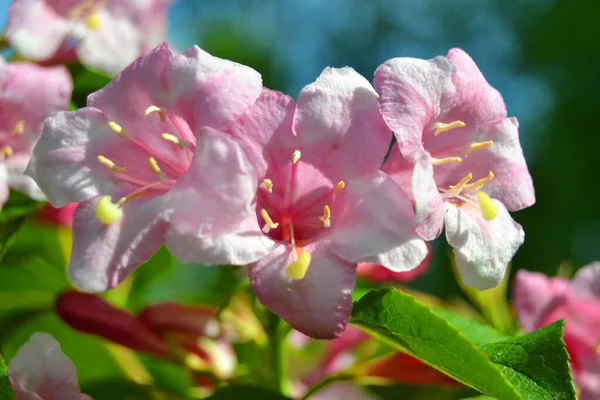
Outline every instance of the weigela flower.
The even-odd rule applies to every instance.
[[[92,400],[89,396],[81,394],[76,373],[76,368],[69,358],[62,353],[60,345],[50,334],[38,332],[32,335],[28,342],[21,347],[11,361],[8,368],[8,374],[17,400]]]
[[[28,167],[28,174],[35,179],[52,204],[57,208],[72,202],[81,202],[74,214],[73,227],[74,240],[69,269],[70,276],[74,283],[87,291],[101,291],[118,284],[134,269],[149,259],[161,246],[170,227],[171,198],[185,197],[190,181],[183,178],[188,174],[194,175],[196,188],[204,193],[201,202],[187,205],[188,209],[201,208],[218,219],[219,228],[228,229],[230,220],[246,213],[255,194],[256,180],[254,170],[235,141],[216,129],[223,130],[255,101],[262,89],[261,76],[250,68],[213,57],[195,46],[178,56],[172,56],[167,45],[163,44],[137,60],[104,88],[88,97],[88,107],[72,112],[60,113],[46,121],[43,133]],[[222,188],[224,180],[232,184],[230,193]]]
[[[559,277],[549,278],[543,274],[521,270],[516,273],[513,293],[514,307],[521,325],[525,331],[530,332],[561,319],[566,319],[564,338],[569,355],[579,400],[592,400],[600,398],[600,356],[599,352],[600,336],[600,262],[595,262],[580,269],[571,281]]]
[[[460,49],[451,49],[445,57],[438,57],[428,61],[409,58],[390,59],[376,70],[374,83],[380,97],[381,112],[387,124],[394,132],[398,142],[383,168],[407,191],[415,203],[417,233],[427,241],[438,237],[445,225],[447,240],[454,249],[456,263],[465,284],[480,289],[494,287],[502,280],[509,262],[524,240],[524,233],[520,225],[513,221],[507,210],[515,211],[532,205],[535,201],[532,183],[518,139],[518,124],[516,118],[508,118],[502,96],[489,85],[471,58]]]
[[[35,144],[40,136],[44,119],[49,116],[68,108],[72,89],[72,80],[66,68],[62,67],[45,68],[29,63],[7,63],[0,55],[0,209],[7,200],[9,193],[9,187],[19,190],[38,200],[43,200],[44,196],[35,182],[29,177],[23,174],[30,159]]]
[[[333,338],[344,330],[351,308],[351,292],[354,287],[357,263],[363,261],[375,262],[396,271],[410,270],[418,265],[427,254],[427,246],[414,233],[414,215],[410,201],[395,182],[379,170],[392,136],[379,115],[376,92],[367,81],[350,68],[324,70],[317,81],[301,90],[297,106],[287,95],[265,89],[256,104],[227,131],[242,145],[255,169],[260,184],[250,213],[238,221],[236,230],[211,232],[205,221],[215,217],[207,210],[199,210],[194,205],[204,197],[198,188],[195,201],[182,197],[172,218],[173,232],[180,233],[168,246],[179,259],[213,265],[228,263],[238,265],[250,263],[249,272],[252,289],[261,302],[303,333],[316,338]]]
[[[16,51],[23,56],[35,60],[55,60],[62,63],[75,49],[76,57],[85,65],[113,74],[118,73],[138,56],[163,41],[165,37],[165,25],[167,9],[173,0],[16,0],[10,5],[6,34],[7,40]]]
[[[427,272],[431,263],[433,256],[433,247],[427,242],[428,254],[418,266],[411,270],[396,272],[385,267],[374,263],[364,262],[358,263],[357,270],[357,275],[364,280],[375,282],[409,282],[421,276]]]

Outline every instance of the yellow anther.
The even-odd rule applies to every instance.
[[[185,146],[175,135],[168,133],[162,133],[161,136],[163,139],[177,145],[178,146],[182,149],[186,148],[185,147]]]
[[[262,189],[268,192],[268,193],[272,193],[273,189],[273,185],[272,180],[267,178],[268,179],[264,179],[259,186]]]
[[[123,172],[127,169],[124,167],[120,167],[116,166],[114,162],[107,158],[101,155],[100,154],[97,158],[98,162],[108,167],[114,172]]]
[[[145,116],[147,116],[153,113],[157,113],[162,123],[166,123],[167,122],[166,115],[159,107],[152,105],[153,106],[149,106],[145,111]]]
[[[443,164],[452,163],[457,162],[455,163],[460,163],[463,161],[461,157],[447,157],[440,159],[434,158],[433,157],[431,161],[434,166],[443,165]]]
[[[488,195],[484,192],[479,191],[481,192],[477,192],[477,196],[479,205],[481,209],[482,215],[484,219],[490,221],[494,219],[498,215],[498,210],[496,206]]]
[[[331,213],[330,209],[328,205],[325,205],[324,208],[324,212],[322,216],[320,217],[319,218],[321,222],[323,222],[325,228],[329,228],[331,226],[331,222],[330,217],[331,217]]]
[[[447,131],[465,126],[465,123],[459,120],[450,123],[444,124],[446,123],[436,123],[435,126],[436,129],[434,133],[435,136]]]
[[[336,194],[342,189],[345,187],[345,182],[343,181],[339,181],[336,185],[334,189],[334,194]]]
[[[127,139],[131,138],[130,137],[124,129],[114,121],[110,121],[108,124],[109,128],[114,131],[117,135]]]
[[[94,12],[87,17],[85,23],[87,27],[91,30],[96,30],[100,28],[102,24],[100,18],[97,13]]]
[[[13,156],[14,155],[14,151],[12,147],[7,145],[3,145],[5,146],[0,147],[0,158],[8,158]]]
[[[110,195],[105,195],[100,198],[97,204],[96,209],[96,216],[102,223],[106,224],[110,224],[115,222],[122,217],[123,212],[118,203],[112,203],[112,199]]]
[[[461,191],[466,184],[472,179],[472,173],[469,173],[469,174],[462,178],[460,182],[455,185],[449,185],[450,190],[453,191]]]
[[[148,160],[149,165],[153,172],[157,175],[161,175],[162,173],[160,168],[155,158],[154,157],[150,157]]]
[[[299,150],[295,150],[293,153],[292,158],[292,163],[295,164],[298,162],[301,157],[301,152]]]
[[[23,120],[19,120],[15,125],[13,128],[11,132],[11,136],[16,136],[22,134],[24,131],[25,122]]]
[[[297,258],[293,263],[287,264],[285,268],[287,273],[292,279],[296,280],[300,280],[304,278],[309,267],[311,262],[311,253],[307,251],[303,251]]]
[[[268,233],[271,229],[276,229],[279,225],[279,223],[274,223],[266,210],[263,207],[260,212],[262,217],[264,220],[266,224],[262,229],[264,233]]]
[[[464,155],[466,157],[472,152],[476,150],[478,150],[488,148],[493,145],[493,141],[487,141],[485,142],[477,142],[470,144],[468,148],[465,150]]]
[[[478,189],[489,182],[494,178],[494,175],[492,171],[490,171],[487,177],[480,179],[475,182],[465,185],[463,189],[470,190],[474,190]]]

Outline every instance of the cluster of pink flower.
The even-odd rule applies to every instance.
[[[374,86],[350,68],[326,68],[317,80],[303,89],[296,102],[286,95],[263,87],[260,74],[248,67],[217,58],[195,47],[175,56],[164,43],[132,63],[106,87],[91,95],[85,108],[48,117],[27,171],[55,207],[80,201],[73,220],[74,243],[69,271],[72,281],[87,291],[102,291],[117,285],[133,270],[150,258],[164,243],[180,260],[207,265],[249,265],[250,284],[260,301],[300,331],[315,338],[332,338],[342,334],[349,316],[357,264],[368,261],[397,272],[410,271],[423,262],[429,252],[424,240],[436,239],[444,226],[464,283],[483,290],[501,282],[508,263],[524,240],[524,232],[506,211],[530,206],[534,201],[533,186],[519,144],[516,119],[507,117],[502,97],[485,80],[470,57],[458,48],[430,61],[406,58],[391,59],[376,70]],[[393,130],[397,141],[386,161]]]

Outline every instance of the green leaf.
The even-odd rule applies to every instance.
[[[505,400],[533,398],[543,400],[575,399],[575,393],[569,375],[568,357],[562,339],[563,322],[558,322],[528,335],[515,338],[508,338],[481,324],[452,314],[443,310],[433,310],[408,295],[392,289],[385,289],[371,292],[354,305],[351,322],[366,331],[406,353],[415,357],[466,385],[488,395]]]
[[[15,398],[7,373],[7,367],[5,362],[2,356],[0,354],[0,400],[14,400]]]
[[[240,385],[238,386],[229,386],[219,390],[215,394],[208,399],[211,400],[220,400],[243,399],[254,400],[252,399],[261,400],[289,400],[289,398],[277,393],[262,388],[251,386]]]
[[[0,209],[0,260],[2,259],[13,241],[16,234],[29,216],[34,214],[41,209],[43,203],[32,200],[24,194],[13,190],[6,204]]]

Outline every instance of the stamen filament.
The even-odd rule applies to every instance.
[[[3,145],[5,146],[0,147],[0,157],[1,159],[5,159],[13,156],[14,155],[14,151],[12,147],[8,145]]]
[[[261,215],[264,220],[266,224],[263,226],[262,230],[265,234],[269,232],[272,229],[276,229],[279,225],[279,223],[274,223],[266,210],[264,208],[260,210]]]
[[[161,175],[162,177],[162,172],[155,158],[153,157],[149,157],[148,162],[150,167],[155,174],[160,177]]]
[[[464,155],[466,157],[472,152],[476,150],[478,150],[488,148],[493,145],[493,141],[487,141],[485,142],[477,142],[470,144],[468,148],[465,150]]]
[[[19,120],[15,125],[13,128],[11,132],[11,136],[16,136],[21,134],[24,133],[24,128],[25,124],[23,120]]]
[[[299,150],[295,150],[292,155],[292,164],[296,164],[298,162],[301,157],[301,152]]]
[[[324,208],[324,212],[323,214],[319,219],[323,224],[325,228],[329,228],[331,225],[331,221],[330,219],[331,215],[331,211],[328,205],[325,205]]]
[[[432,157],[431,161],[434,166],[442,165],[444,164],[456,162],[456,163],[460,163],[463,161],[461,157],[448,157],[440,159],[434,158]]]
[[[101,155],[97,155],[97,159],[99,163],[104,165],[111,169],[114,172],[123,172],[127,169],[124,167],[118,167],[114,162],[107,158]]]
[[[122,137],[126,139],[130,139],[130,137],[128,133],[119,125],[115,122],[111,120],[108,124],[109,128],[119,136]]]
[[[147,194],[143,192],[145,191],[156,186],[163,185],[163,183],[159,182],[155,182],[148,184],[137,189],[125,196],[120,199],[119,200],[116,204],[118,207],[122,207],[124,205],[128,202],[144,196]]]
[[[494,175],[492,171],[490,171],[487,177],[480,179],[475,182],[468,184],[464,185],[463,189],[466,190],[476,190],[478,189],[489,182],[494,178]]]
[[[266,179],[262,180],[264,181],[258,186],[262,189],[268,192],[268,193],[272,193],[273,189],[273,184],[271,179],[266,178]]]
[[[147,116],[153,113],[157,113],[159,116],[160,120],[163,124],[167,122],[166,115],[160,108],[154,105],[150,105],[145,111],[145,116]]]
[[[450,191],[455,192],[453,191],[457,191],[459,194],[463,187],[473,178],[472,173],[469,173],[469,174],[462,178],[460,182],[455,185],[449,185]]]
[[[434,133],[435,136],[447,131],[465,126],[465,123],[459,120],[447,123],[447,124],[439,122],[434,125],[436,129]]]
[[[176,145],[181,149],[184,149],[185,147],[184,143],[181,142],[175,135],[168,133],[162,133],[160,137],[167,141],[168,141]]]
[[[336,194],[342,189],[345,187],[345,182],[342,180],[337,183],[334,189],[334,194]]]

